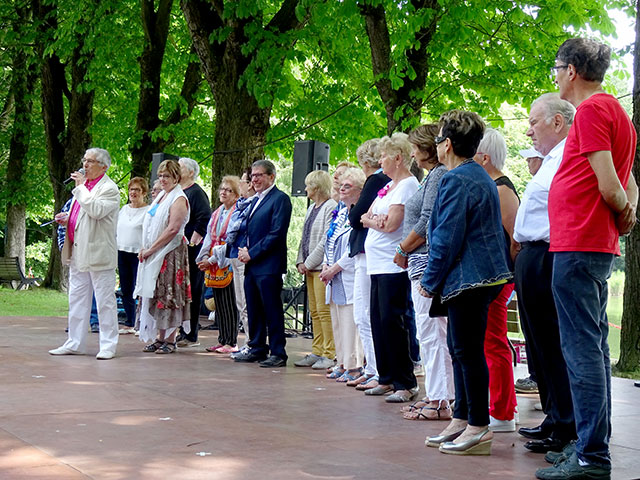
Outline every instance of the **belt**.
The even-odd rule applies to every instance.
[[[521,242],[521,244],[522,248],[537,247],[544,247],[549,248],[550,244],[548,242],[541,240],[537,240],[539,241],[531,241]]]

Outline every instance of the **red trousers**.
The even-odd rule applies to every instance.
[[[484,348],[489,374],[490,407],[489,414],[499,420],[512,420],[517,405],[512,364],[512,355],[507,338],[507,303],[514,289],[514,283],[505,284],[498,296],[489,306]]]

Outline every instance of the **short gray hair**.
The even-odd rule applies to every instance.
[[[366,141],[356,149],[356,154],[358,161],[361,165],[365,165],[369,167],[375,168],[379,168],[379,153],[378,151],[379,139],[375,138]]]
[[[355,167],[348,167],[340,177],[340,181],[343,181],[343,179],[349,179],[353,182],[353,186],[357,188],[362,189],[364,184],[366,180],[366,177],[362,169]]]
[[[261,159],[256,161],[252,163],[252,168],[260,167],[264,169],[265,173],[268,175],[276,175],[276,168],[274,164],[270,161],[266,159]]]
[[[490,156],[490,162],[497,170],[501,171],[504,167],[507,151],[506,143],[503,135],[493,128],[487,128],[478,146],[477,152],[486,154]]]
[[[576,110],[572,104],[565,100],[561,99],[559,93],[555,92],[552,92],[543,94],[532,103],[531,107],[539,103],[544,106],[545,114],[545,120],[547,124],[551,122],[551,120],[556,114],[560,114],[564,118],[567,125],[570,126],[573,122]]]
[[[85,151],[85,156],[88,154],[94,157],[97,162],[109,168],[112,162],[110,155],[107,150],[100,148],[90,148]]]
[[[381,138],[378,146],[379,154],[385,153],[390,156],[400,155],[402,159],[402,162],[405,168],[409,169],[412,161],[411,154],[411,145],[408,139],[408,135],[402,132],[395,132],[390,137],[386,136]]]
[[[198,178],[200,169],[199,164],[194,160],[190,158],[186,157],[181,157],[178,162],[182,165],[189,169],[194,174],[193,179],[195,180]]]

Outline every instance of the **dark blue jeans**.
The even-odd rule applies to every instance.
[[[606,312],[608,293],[607,281],[612,271],[614,254],[591,252],[556,252],[554,256],[552,285],[558,316],[561,345],[569,375],[578,438],[576,448],[578,458],[594,465],[610,467],[609,439],[611,434],[611,372],[608,340],[608,324]]]
[[[92,305],[90,319],[90,325],[92,326],[96,325],[98,327],[99,323],[95,294],[94,293],[92,300]]]

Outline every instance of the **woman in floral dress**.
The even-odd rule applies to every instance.
[[[154,200],[147,213],[143,225],[142,247],[139,253],[139,266],[136,287],[133,294],[141,297],[138,319],[141,342],[151,342],[142,351],[160,354],[174,353],[176,349],[175,338],[177,329],[181,324],[184,329],[189,329],[191,293],[186,239],[184,235],[184,228],[188,218],[189,208],[188,201],[179,184],[181,177],[179,164],[171,159],[161,163],[158,169],[158,177],[162,190]]]

